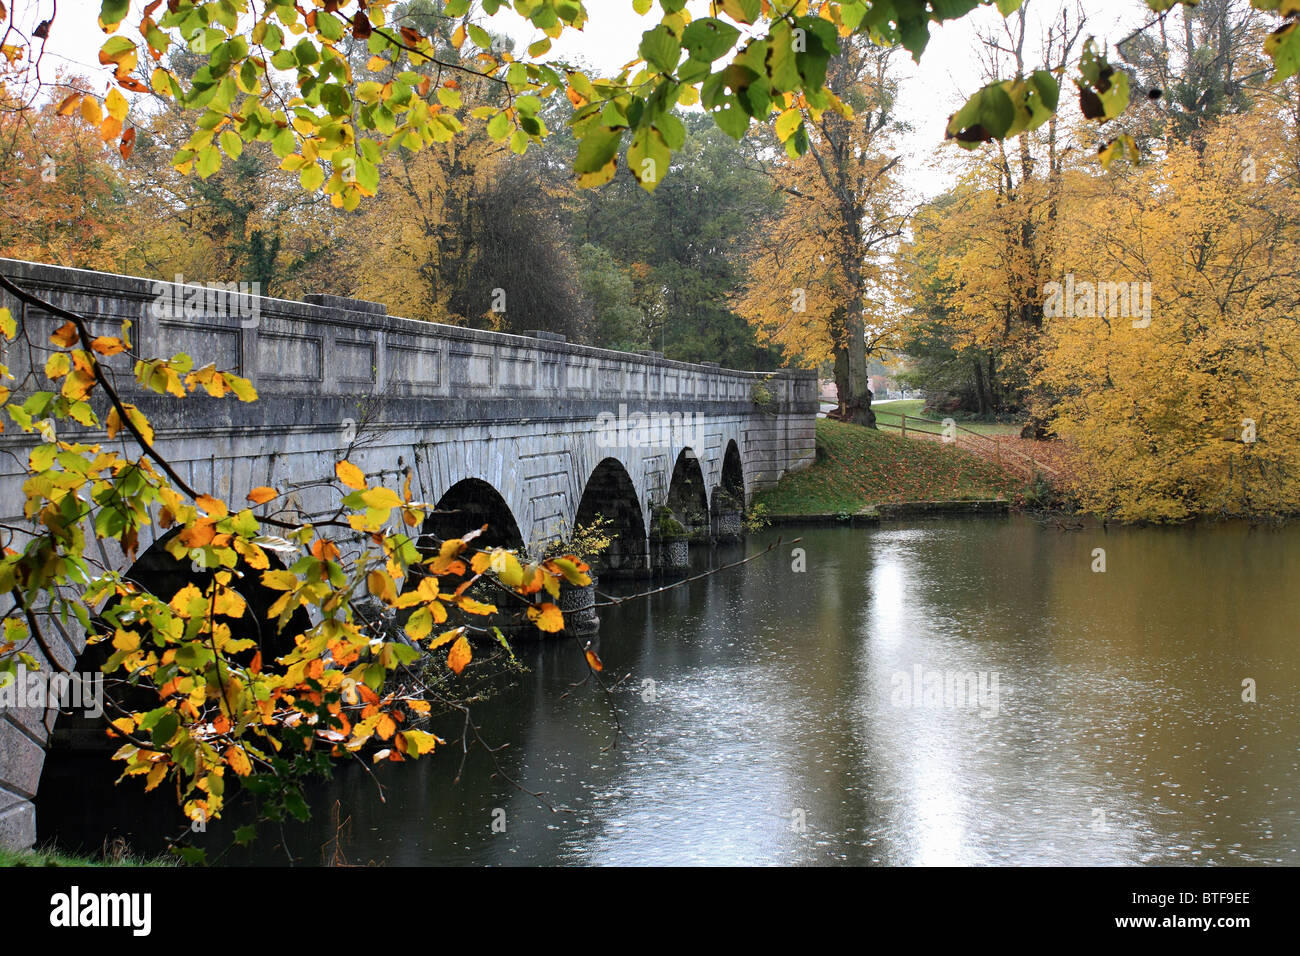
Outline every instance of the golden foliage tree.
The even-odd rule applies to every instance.
[[[826,85],[854,109],[852,119],[829,109],[805,124],[807,152],[775,161],[771,173],[776,187],[787,196],[781,214],[756,239],[749,260],[749,279],[733,307],[755,327],[760,342],[780,345],[789,359],[810,367],[833,361],[841,414],[848,420],[874,426],[867,370],[867,353],[879,347],[892,330],[891,313],[882,282],[885,258],[890,242],[900,236],[907,216],[896,174],[899,158],[889,156],[889,135],[895,124],[893,113],[894,83],[888,73],[890,51],[864,42],[845,42],[845,52],[831,61]],[[800,122],[799,108],[792,106],[777,118],[777,133],[791,143],[797,138],[781,126]]]
[[[1263,108],[1205,130],[1202,144],[1176,146],[1157,162],[1095,181],[1090,192],[1081,191],[1063,219],[1062,274],[1073,276],[1074,301],[1062,301],[1064,314],[1048,320],[1040,380],[1054,397],[1055,431],[1082,449],[1084,464],[1077,487],[1084,507],[1128,520],[1179,520],[1202,515],[1295,513],[1300,503],[1300,272],[1295,200],[1300,171],[1297,165],[1297,113]]]

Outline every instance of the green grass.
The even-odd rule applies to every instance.
[[[945,417],[952,417],[957,424],[963,428],[981,435],[1003,435],[1018,436],[1021,428],[1019,424],[964,420],[956,414],[949,416],[923,413],[924,400],[918,399],[872,403],[879,424],[901,426],[901,415],[925,419],[940,425]],[[925,426],[927,431],[938,431],[938,427]]]
[[[158,858],[145,858],[124,854],[70,854],[46,847],[28,851],[17,851],[0,848],[0,867],[164,867],[177,865],[172,859],[164,857]]]
[[[757,498],[773,515],[830,514],[852,514],[876,503],[902,501],[940,501],[1012,498],[1024,482],[962,449],[937,442],[904,438],[896,432],[875,430],[828,420],[816,421],[817,461],[811,468],[785,476],[778,486]]]

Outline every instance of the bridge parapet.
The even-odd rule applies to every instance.
[[[331,296],[312,296],[308,303],[200,286],[0,259],[1,272],[54,304],[92,318],[96,334],[115,334],[122,321],[130,319],[136,354],[158,357],[186,352],[201,366],[210,363],[249,378],[263,395],[308,394],[318,401],[363,395],[471,403],[482,413],[492,399],[505,400],[510,417],[545,417],[546,403],[632,404],[684,411],[750,406],[761,396],[764,411],[773,415],[816,412],[816,377],[813,371],[746,372],[675,361],[649,354],[614,351],[541,338],[477,330],[387,315],[384,306]],[[27,356],[20,352],[9,359],[11,370],[21,382]],[[28,312],[26,322],[33,331],[58,324]],[[118,357],[126,391],[135,391],[126,357]],[[0,293],[0,301],[18,313],[22,306]]]

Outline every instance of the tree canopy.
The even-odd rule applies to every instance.
[[[130,21],[128,0],[103,0],[97,22],[108,36],[98,58],[114,71],[106,96],[90,90],[67,95],[59,109],[80,111],[126,151],[133,145],[124,93],[154,90],[196,113],[193,131],[171,159],[178,168],[207,178],[254,140],[268,142],[306,190],[324,189],[334,203],[350,210],[377,191],[383,165],[401,150],[416,152],[464,133],[462,85],[484,83],[493,96],[470,111],[492,138],[522,154],[552,133],[544,114],[547,101],[566,96],[576,108],[569,122],[578,144],[572,171],[583,188],[607,183],[622,159],[644,189],[653,191],[668,173],[672,154],[684,147],[685,131],[673,108],[699,106],[727,134],[740,139],[752,123],[775,117],[777,134],[792,156],[808,150],[809,127],[829,111],[849,118],[853,109],[826,85],[828,65],[847,37],[864,36],[879,44],[903,46],[918,61],[928,42],[930,27],[993,5],[1005,16],[1019,9],[1023,0],[790,0],[722,0],[710,4],[710,16],[693,18],[684,0],[628,0],[635,13],[653,16],[625,67],[610,77],[548,56],[555,38],[586,25],[588,13],[581,0],[448,0],[428,16],[393,18],[395,0],[316,0],[309,10],[291,0],[166,0],[148,2],[138,20]],[[1129,78],[1089,39],[1074,62],[1034,69],[987,84],[952,116],[946,133],[966,147],[1016,136],[1044,124],[1057,111],[1064,74],[1070,69],[1084,117],[1105,122],[1120,115],[1130,100]],[[38,64],[52,24],[45,21],[24,37],[1,6],[5,81],[20,100],[38,95]],[[1300,12],[1290,0],[1252,0],[1253,7],[1277,16],[1279,25],[1263,42],[1278,81],[1300,68]],[[505,8],[521,15],[544,35],[516,57],[485,26]],[[161,64],[173,48],[185,48],[204,61],[190,76]],[[1157,17],[1194,0],[1144,0]],[[138,64],[154,63],[146,84],[134,74]],[[358,44],[368,55],[363,65],[352,62]],[[1130,144],[1123,133],[1114,141],[1120,151]]]

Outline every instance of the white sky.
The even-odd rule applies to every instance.
[[[992,7],[980,9],[963,20],[932,28],[930,42],[918,67],[904,50],[897,55],[900,74],[900,113],[915,129],[898,144],[906,159],[906,179],[919,198],[928,198],[942,191],[952,178],[944,159],[957,147],[942,144],[947,117],[982,83],[977,53],[979,31],[999,28],[1000,17]],[[590,21],[582,33],[568,31],[555,45],[550,56],[585,61],[603,73],[613,73],[635,57],[641,33],[657,22],[653,14],[640,18],[632,9],[631,0],[587,0]],[[97,52],[105,37],[95,23],[100,0],[59,0],[58,13],[46,52],[51,64],[67,65],[95,77],[106,76],[107,68],[98,65]],[[1142,0],[1027,0],[1034,38],[1041,32],[1037,25],[1057,18],[1062,7],[1082,6],[1088,18],[1088,32],[1111,46],[1144,21]],[[513,13],[503,12],[485,23],[491,30],[513,36],[521,49],[542,35]],[[28,30],[49,15],[53,0],[13,0],[8,4],[17,22]],[[707,0],[692,0],[688,5],[694,16],[708,15]],[[137,22],[146,0],[132,0],[131,22]],[[1062,102],[1074,95],[1068,80],[1062,88]],[[1035,48],[1029,48],[1026,59],[1035,63]]]

